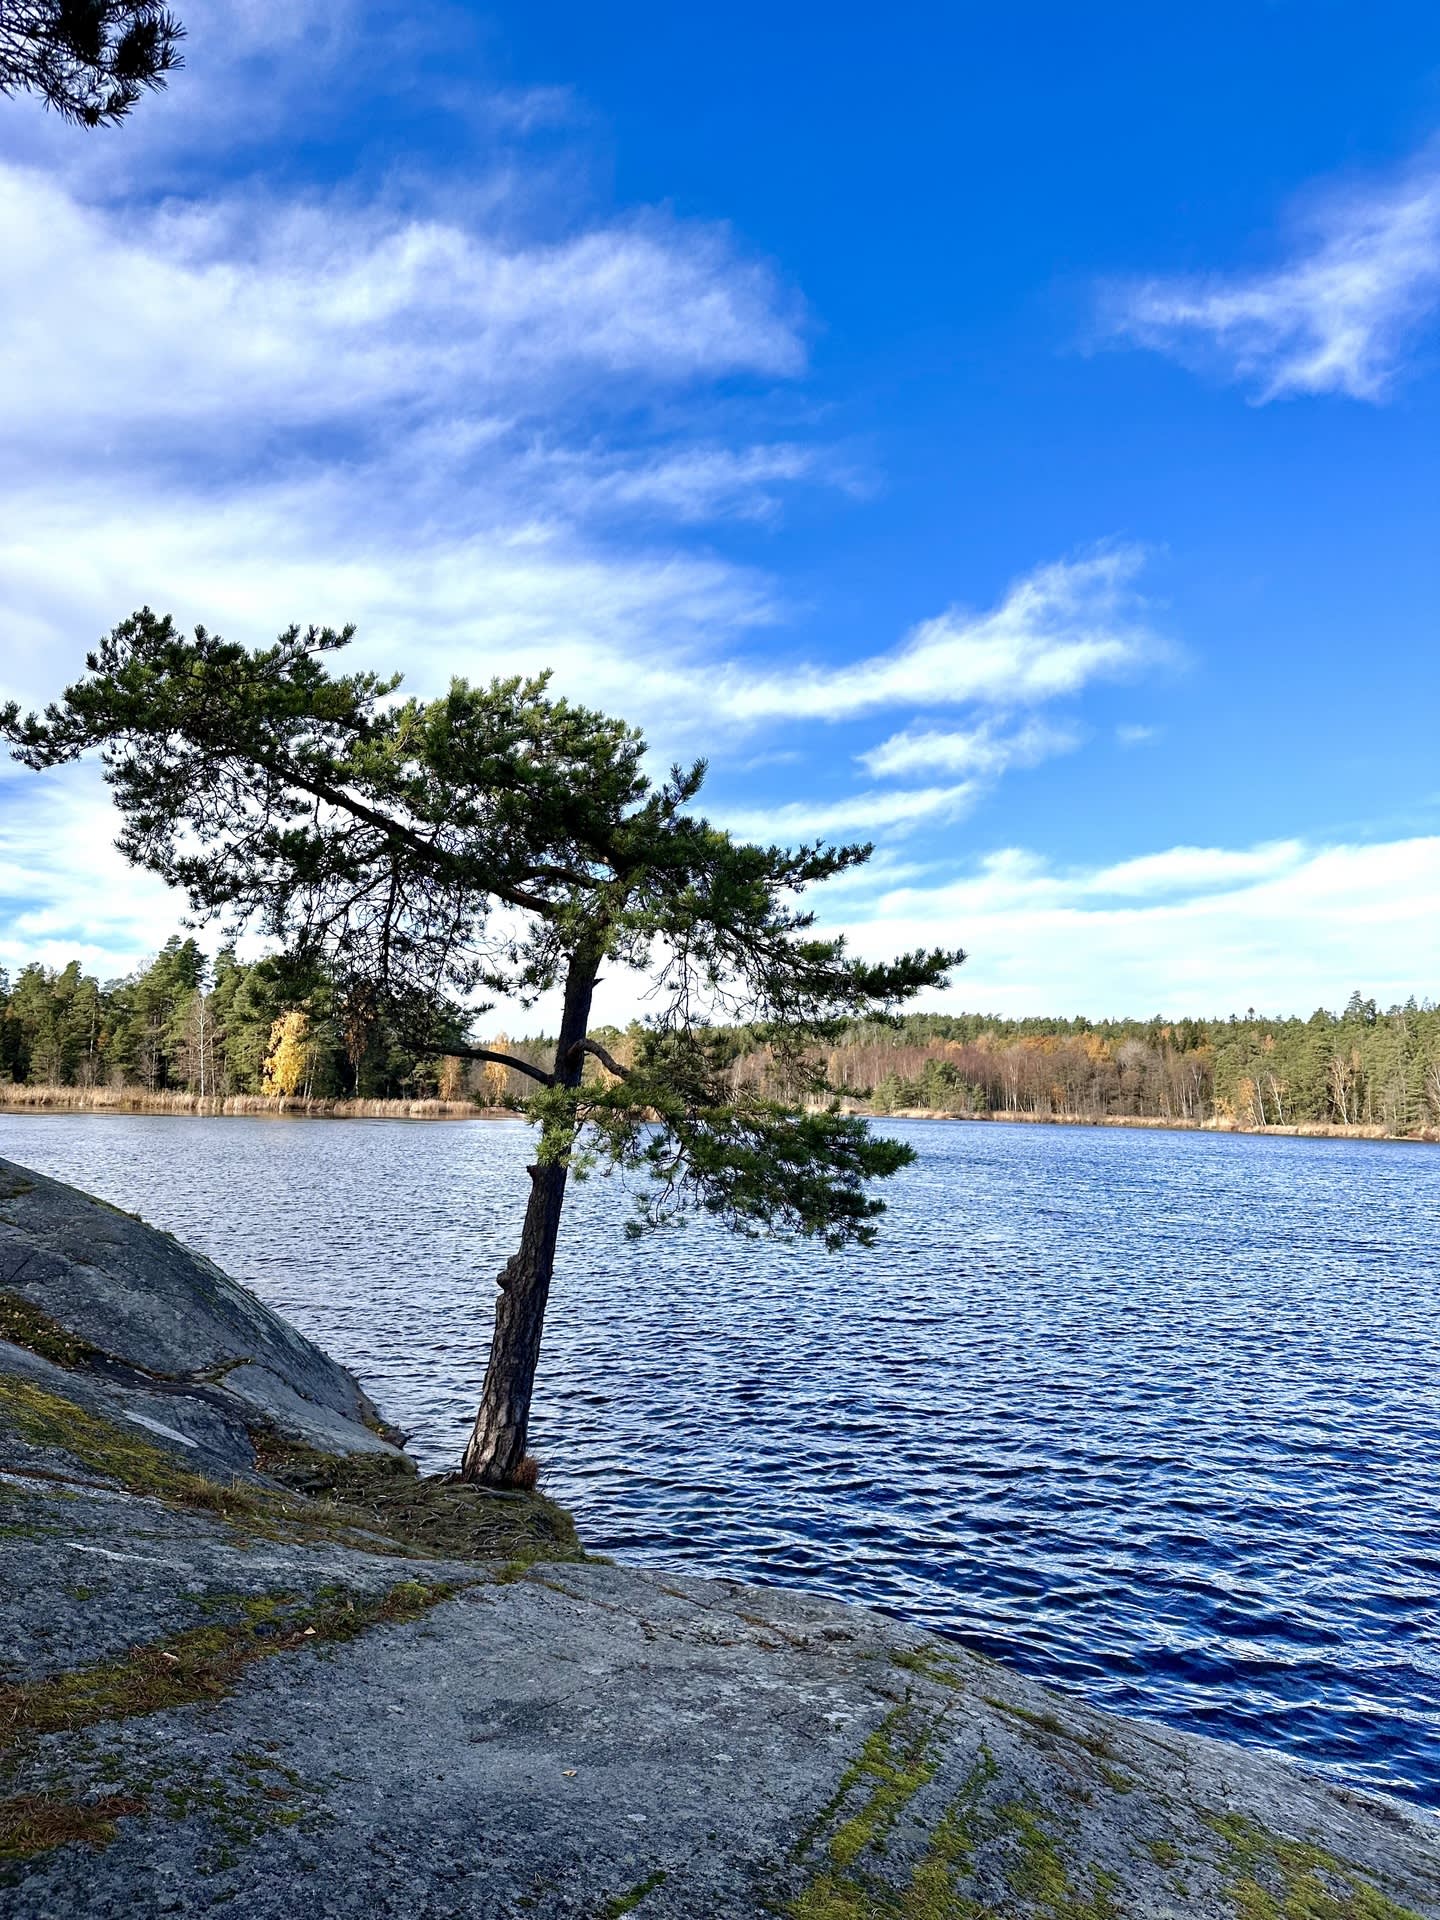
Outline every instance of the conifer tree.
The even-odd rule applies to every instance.
[[[164,87],[167,76],[182,64],[178,48],[185,29],[159,0],[0,0],[0,94],[34,91],[64,119],[88,128],[115,124],[125,118],[145,90]]]
[[[40,718],[5,709],[0,724],[26,764],[43,769],[98,748],[121,816],[121,852],[187,893],[195,911],[256,924],[282,946],[288,966],[327,972],[351,1033],[382,1023],[406,1046],[500,1065],[530,1081],[539,1132],[519,1248],[503,1270],[481,1403],[461,1467],[467,1479],[505,1485],[522,1469],[536,1366],[569,1173],[578,1156],[640,1177],[633,1233],[697,1208],[733,1230],[814,1236],[833,1249],[871,1242],[882,1204],[868,1189],[914,1156],[829,1100],[815,1046],[849,1019],[886,1012],[945,979],[962,955],[936,949],[873,965],[850,956],[842,939],[818,937],[797,896],[868,859],[869,846],[776,848],[740,843],[692,811],[706,771],[702,761],[654,785],[643,771],[644,739],[631,726],[552,695],[546,677],[453,684],[435,701],[394,700],[399,678],[331,674],[326,663],[352,633],[291,629],[255,652],[198,629],[190,638],[146,608],[119,626],[87,660],[88,673]],[[455,1039],[465,1021],[502,997],[530,1004],[553,988],[562,1001],[551,1064]],[[622,966],[649,974],[655,1010],[623,1063],[592,1032],[591,1003],[602,972]],[[722,1023],[743,1022],[774,1059],[785,1096],[765,1095],[730,1074],[741,1043]]]

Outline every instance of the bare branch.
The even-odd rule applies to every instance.
[[[462,1045],[446,1045],[436,1050],[458,1058],[488,1062],[503,1065],[548,1086],[556,1084],[555,1075],[520,1058],[496,1050]]]
[[[586,1052],[596,1057],[609,1072],[617,1078],[623,1081],[630,1079],[630,1070],[618,1063],[605,1047],[592,1038],[587,1038],[571,1051]]]
[[[322,780],[302,765],[266,758],[258,761],[266,770],[308,792],[313,796],[377,828],[382,834],[407,847],[428,863],[435,859],[434,843],[402,821],[362,801],[352,792]],[[499,899],[543,916],[553,910],[549,902],[520,888],[491,881],[488,889]]]

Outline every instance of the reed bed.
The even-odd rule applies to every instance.
[[[131,1087],[80,1087],[57,1085],[26,1085],[0,1083],[0,1110],[46,1112],[98,1112],[209,1116],[448,1119],[514,1117],[512,1110],[482,1106],[472,1100],[450,1101],[430,1097],[407,1100],[382,1099],[278,1098],[245,1094],[213,1096],[170,1090],[152,1092]]]

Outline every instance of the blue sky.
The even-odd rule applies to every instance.
[[[0,240],[7,262],[0,396],[0,682],[25,698],[56,691],[101,631],[143,601],[258,643],[289,621],[361,622],[360,656],[431,692],[448,677],[553,665],[561,688],[643,722],[658,756],[710,754],[709,811],[749,834],[875,839],[872,872],[835,890],[823,914],[868,953],[939,940],[972,953],[942,1004],[1016,1012],[1307,1011],[1361,986],[1384,1000],[1434,993],[1440,972],[1440,791],[1434,637],[1440,594],[1440,18],[1421,6],[1219,5],[1201,16],[1146,8],[585,8],[220,7],[187,7],[189,69],[113,134],[60,129],[29,101],[0,102]],[[0,965],[77,953],[113,974],[164,937],[179,907],[108,853],[104,798],[90,772],[39,779],[0,775]]]

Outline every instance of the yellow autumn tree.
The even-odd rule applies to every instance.
[[[438,1073],[438,1094],[440,1099],[447,1102],[457,1102],[463,1099],[465,1090],[465,1062],[453,1055],[446,1055],[441,1058]]]
[[[288,1011],[273,1022],[270,1035],[270,1048],[263,1066],[262,1091],[266,1096],[279,1099],[293,1097],[305,1082],[310,1064],[309,1018],[302,1010]]]
[[[482,1076],[482,1090],[485,1104],[492,1107],[502,1107],[508,1103],[510,1072],[504,1065],[492,1061],[485,1065]],[[487,1045],[498,1051],[506,1051],[509,1046],[508,1036],[500,1032]]]

